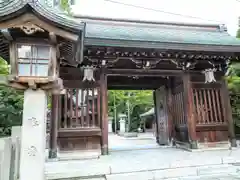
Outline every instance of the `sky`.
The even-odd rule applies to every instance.
[[[111,0],[113,1],[133,5],[158,10],[156,11],[137,8],[121,4],[111,2],[107,0],[76,0],[76,5],[72,7],[73,13],[75,14],[87,16],[108,17],[109,18],[119,18],[141,20],[172,22],[200,23],[211,24],[226,24],[229,34],[235,36],[238,28],[238,18],[240,15],[240,0],[174,0]],[[185,15],[183,16],[176,15],[160,12],[158,11],[162,11],[180,14]],[[194,18],[186,17],[184,16],[198,17],[200,18]]]

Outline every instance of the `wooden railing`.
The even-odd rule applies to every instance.
[[[61,97],[61,99],[59,103],[60,117],[61,121],[60,122],[60,128],[89,128],[100,127],[100,89],[98,88],[86,88],[82,89],[66,89],[66,94]]]
[[[183,92],[177,92],[179,93],[174,94],[172,98],[173,98],[173,107],[172,105],[173,115],[174,123],[177,125],[182,125],[186,124],[186,119],[184,115],[183,97]]]
[[[223,107],[223,103],[221,99],[221,89],[219,88],[193,88],[194,106],[195,104],[196,124],[199,125],[203,125],[220,124],[224,124],[226,123],[226,119],[224,115],[225,112]]]

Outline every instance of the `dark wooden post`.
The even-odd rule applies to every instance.
[[[183,76],[183,86],[184,104],[185,117],[187,121],[188,133],[190,144],[192,149],[197,149],[197,141],[196,130],[196,126],[194,116],[193,97],[191,83],[190,74],[186,72]]]
[[[154,90],[153,95],[154,101],[155,115],[156,130],[155,134],[156,132],[156,141],[159,145],[159,131],[158,118],[157,107],[158,109],[156,99],[156,90]]]
[[[105,73],[104,69],[101,70],[100,80],[100,84],[101,100],[101,127],[102,131],[101,144],[101,149],[102,155],[107,155],[108,153],[108,108],[107,89],[107,75]]]
[[[171,143],[173,136],[174,138],[174,133],[173,128],[174,130],[173,121],[172,106],[172,82],[171,80],[173,79],[169,78],[167,86],[167,109],[168,123],[168,127],[169,139]]]
[[[229,92],[227,87],[227,83],[226,80],[223,80],[222,87],[223,104],[225,106],[224,108],[226,117],[224,118],[227,118],[228,125],[228,129],[230,141],[232,147],[237,147],[236,139],[235,135],[234,124],[232,116],[232,111],[230,101],[230,97]]]
[[[50,135],[49,152],[49,158],[56,158],[57,156],[57,138],[58,122],[58,116],[59,112],[58,111],[59,95],[54,95],[53,93],[52,97],[51,106],[51,111],[50,128]]]

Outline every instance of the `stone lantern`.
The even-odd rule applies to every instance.
[[[120,125],[120,129],[119,133],[122,134],[124,134],[126,131],[126,122],[127,116],[124,114],[120,114],[118,115],[120,120],[119,119]]]
[[[63,14],[59,17],[60,12],[37,0],[16,0],[12,1],[1,1],[0,6],[0,56],[10,63],[10,71],[8,76],[1,76],[0,83],[20,90],[24,90],[24,95],[23,116],[21,134],[20,171],[19,172],[20,180],[41,180],[45,179],[45,157],[46,135],[47,103],[47,99],[48,95],[56,96],[62,92],[63,88],[63,81],[59,78],[60,64],[65,59],[67,63],[76,65],[80,62],[81,54],[80,42],[83,25],[81,22],[77,22],[68,16]],[[57,130],[51,132],[55,140],[54,148],[56,145]],[[53,125],[57,128],[57,115],[51,126],[53,130]],[[32,171],[29,173],[29,166]]]
[[[62,89],[62,82],[59,78],[59,64],[57,61],[57,47],[50,43],[49,44],[38,41],[33,42],[35,43],[24,42],[20,42],[16,40],[12,40],[9,47],[10,53],[10,62],[11,66],[10,70],[10,74],[8,77],[8,84],[13,87],[19,89],[36,89],[40,88],[45,90],[54,89]]]

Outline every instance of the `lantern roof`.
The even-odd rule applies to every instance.
[[[0,2],[0,23],[13,19],[23,14],[28,12],[32,12],[33,13],[39,17],[49,21],[51,23],[53,23],[60,27],[75,32],[73,31],[78,32],[78,31],[83,29],[84,25],[81,21],[71,17],[62,11],[56,8],[51,7],[46,4],[47,3],[42,3],[37,0],[3,0],[1,1]]]

